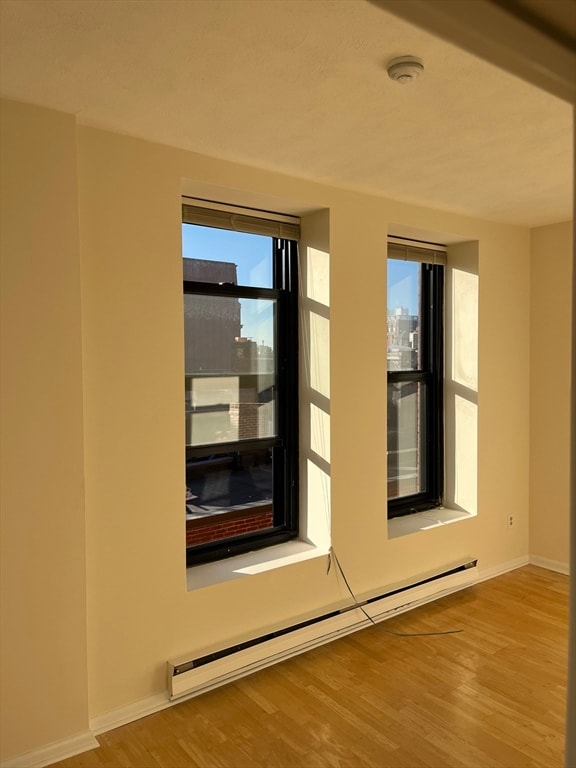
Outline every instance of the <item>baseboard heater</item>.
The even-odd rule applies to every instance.
[[[391,617],[471,585],[477,580],[477,558],[416,582],[349,606],[229,647],[207,653],[191,658],[172,660],[167,663],[169,696],[171,700],[194,696],[311,649]]]

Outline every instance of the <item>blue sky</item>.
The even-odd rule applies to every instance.
[[[255,287],[272,287],[272,238],[259,235],[254,235],[214,228],[182,224],[182,252],[184,258],[194,258],[214,261],[231,262],[237,265],[238,284]],[[273,322],[272,301],[251,299],[241,301],[242,308],[241,321],[243,325],[242,334],[260,344],[273,345]]]
[[[238,284],[247,286],[272,287],[272,238],[214,228],[182,224],[182,249],[184,258],[194,258],[236,263],[237,267]]]
[[[387,295],[388,311],[392,310],[398,307],[407,307],[412,315],[418,315],[418,304],[419,282],[418,278],[420,265],[414,262],[391,259],[388,262],[387,291]]]

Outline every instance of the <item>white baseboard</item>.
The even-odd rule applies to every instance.
[[[96,735],[103,733],[165,709],[173,704],[168,697],[168,692],[154,695],[95,717],[90,720],[90,727],[92,732]]]
[[[539,567],[566,575],[570,575],[570,568],[569,563],[566,563],[538,556],[539,555],[530,555],[529,560],[530,564]]]
[[[92,732],[88,731],[45,746],[35,750],[1,762],[0,768],[42,768],[51,764],[74,756],[100,746]]]
[[[530,564],[530,558],[526,555],[497,565],[483,568],[481,567],[478,568],[478,574],[477,583],[494,578],[495,577],[524,566]]]

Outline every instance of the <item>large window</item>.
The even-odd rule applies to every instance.
[[[297,535],[297,424],[298,412],[297,249],[298,225],[290,220],[264,218],[224,208],[212,209],[184,202],[182,227],[185,352],[186,494],[186,544],[188,565],[206,562],[285,541]]]
[[[439,506],[442,500],[443,488],[443,298],[445,251],[440,247],[424,247],[420,244],[394,241],[388,243],[387,359],[388,393],[387,467],[388,471],[388,517],[413,513]]]

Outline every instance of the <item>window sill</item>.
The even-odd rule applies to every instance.
[[[475,517],[475,515],[462,510],[452,509],[441,507],[440,508],[395,518],[388,521],[388,539],[392,539],[435,528]]]
[[[187,569],[187,591],[191,591],[264,572],[303,561],[328,555],[328,547],[319,547],[303,541],[291,541],[279,545],[214,562],[191,567]]]

